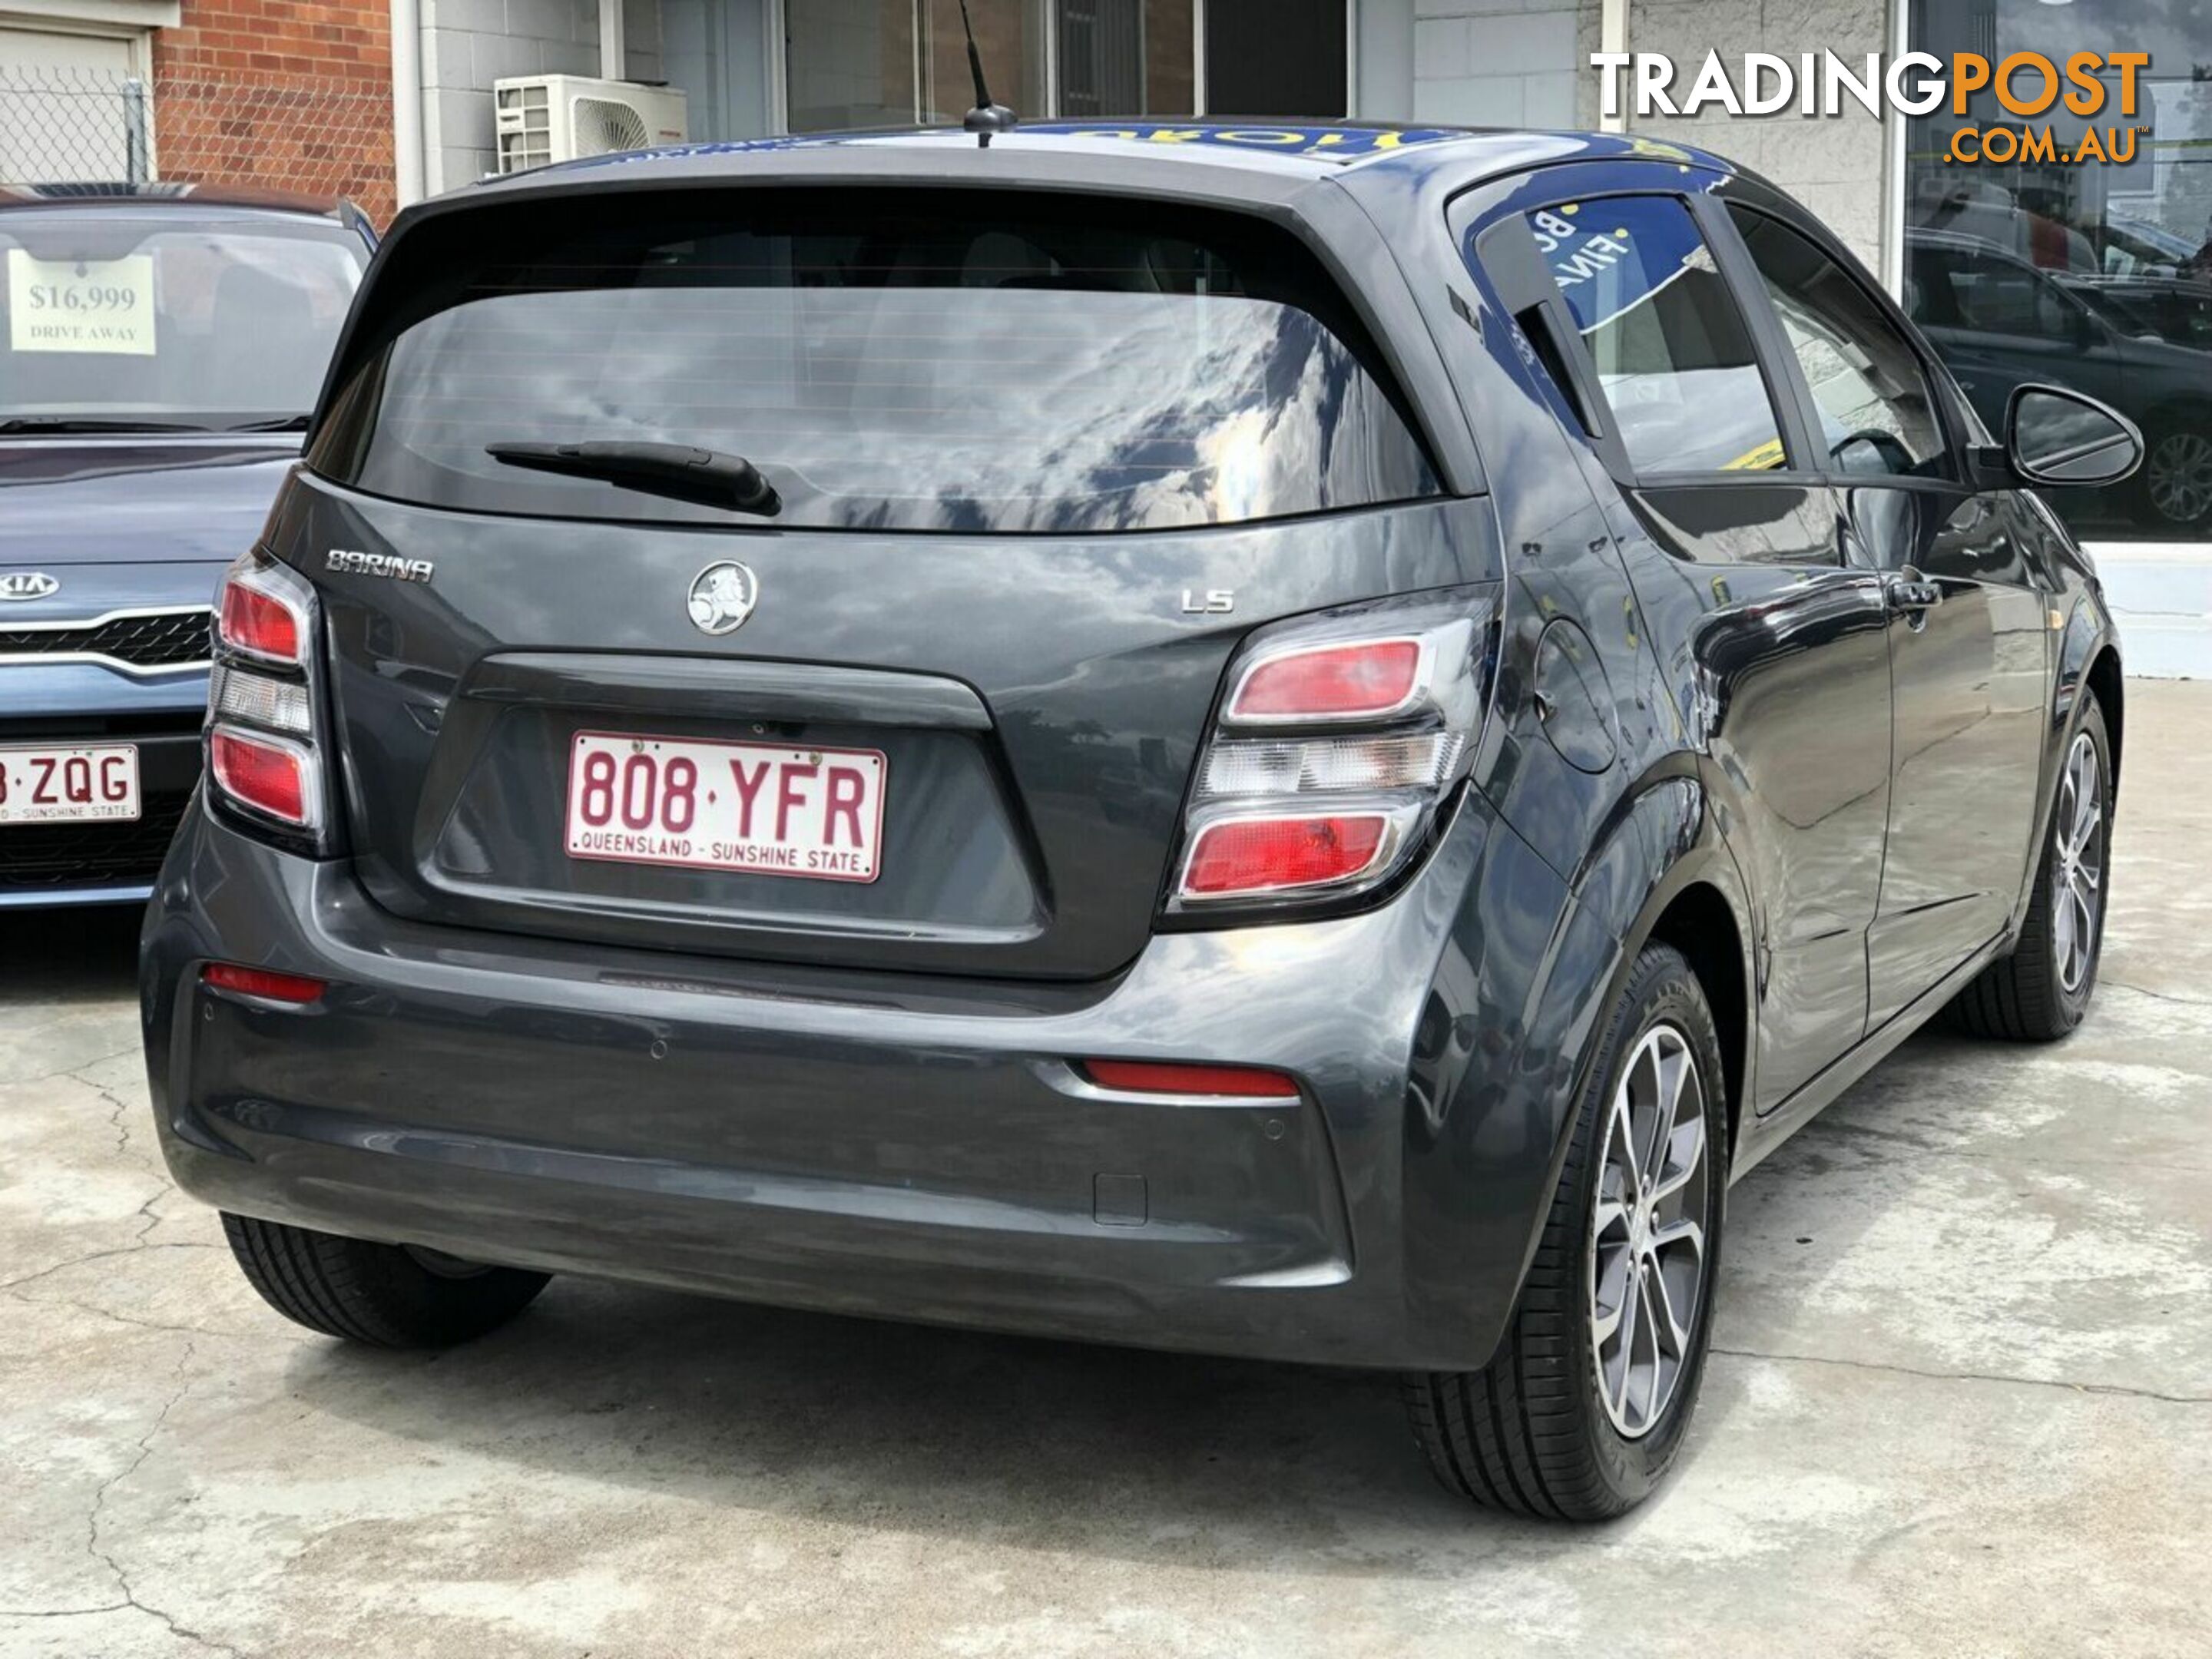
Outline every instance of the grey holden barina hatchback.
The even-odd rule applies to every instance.
[[[2139,459],[2133,428],[2074,393],[2023,386],[1995,442],[1913,329],[1838,243],[1787,198],[1705,154],[1624,138],[1423,130],[1049,127],[720,144],[562,167],[465,191],[402,214],[349,321],[298,471],[221,592],[205,787],[164,869],[144,935],[144,1025],[161,1143],[180,1185],[220,1207],[242,1269],[279,1312],[363,1344],[456,1343],[510,1319],[562,1271],[843,1312],[1403,1373],[1417,1438],[1447,1484],[1483,1503],[1553,1516],[1603,1517],[1643,1498],[1681,1449],[1711,1330],[1728,1184],[1939,1010],[1991,1036],[2056,1038],[2080,1020],[2095,981],[2122,726],[2119,659],[2093,570],[2030,485],[2110,483]]]

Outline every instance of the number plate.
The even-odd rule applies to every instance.
[[[584,732],[573,739],[566,799],[566,852],[577,859],[738,871],[759,874],[866,883],[878,878],[886,760],[879,751],[695,741]]]
[[[88,746],[0,746],[0,825],[136,820],[141,816],[137,750],[134,744]]]

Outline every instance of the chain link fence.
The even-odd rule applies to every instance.
[[[391,214],[393,186],[391,103],[388,90],[342,80],[293,79],[270,83],[188,75],[143,79],[65,67],[0,67],[0,185],[208,183],[355,200],[381,222]]]

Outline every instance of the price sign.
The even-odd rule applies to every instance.
[[[15,352],[58,352],[154,355],[156,348],[153,259],[149,254],[100,261],[44,261],[16,247],[7,252],[10,347]]]

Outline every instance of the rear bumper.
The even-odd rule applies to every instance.
[[[417,927],[375,909],[344,869],[278,854],[191,812],[149,908],[143,977],[149,1069],[162,1147],[181,1187],[224,1209],[354,1236],[425,1244],[466,1257],[833,1310],[1153,1346],[1353,1365],[1468,1367],[1486,1359],[1515,1297],[1553,1150],[1520,1133],[1483,1139],[1470,1103],[1449,1136],[1426,1049],[1464,1017],[1439,1012],[1448,982],[1484,1000],[1462,945],[1486,848],[1506,833],[1470,809],[1412,888],[1376,913],[1311,926],[1159,937],[1114,981],[1052,987],[788,969]],[[1279,1066],[1301,1079],[1300,1100],[1218,1103],[1109,1096],[1083,1084],[1065,1062],[1090,1054]],[[287,1009],[202,987],[198,964],[218,957],[328,979],[321,1003]],[[1494,1078],[1455,1073],[1450,1099],[1513,1109],[1515,1052],[1498,1042]],[[1437,1206],[1439,1159],[1453,1175]],[[1516,873],[1524,896],[1541,866]]]

